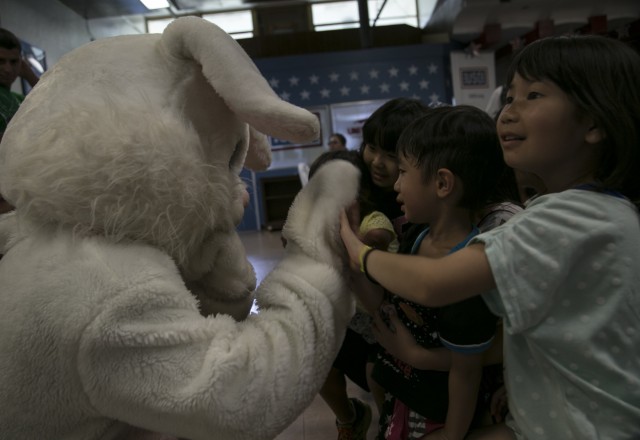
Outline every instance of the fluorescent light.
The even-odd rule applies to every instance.
[[[169,4],[167,0],[140,0],[147,9],[152,10],[156,9],[169,8]]]

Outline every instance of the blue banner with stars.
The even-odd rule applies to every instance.
[[[256,64],[275,92],[284,100],[303,107],[367,100],[386,100],[398,97],[408,97],[422,100],[426,104],[437,101],[451,102],[449,51],[447,45],[431,44],[372,49],[356,51],[326,53],[256,60]]]

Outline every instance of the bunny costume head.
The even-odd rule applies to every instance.
[[[254,274],[235,230],[243,215],[245,187],[238,176],[243,166],[264,170],[271,161],[265,134],[297,142],[318,137],[318,121],[311,113],[280,100],[236,42],[216,26],[196,17],[176,19],[162,35],[125,36],[95,41],[66,55],[41,79],[13,119],[0,145],[0,192],[17,210],[0,218],[0,300],[0,432],[12,439],[124,439],[136,428],[191,439],[269,439],[293,421],[317,393],[335,356],[353,305],[344,283],[337,236],[338,212],[356,196],[358,172],[345,162],[328,165],[296,198],[283,232],[288,241],[286,256],[256,290]],[[255,296],[262,311],[245,319]]]

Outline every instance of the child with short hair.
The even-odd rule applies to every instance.
[[[402,297],[433,308],[480,296],[504,322],[506,377],[510,414],[506,424],[488,433],[486,438],[543,439],[627,439],[640,437],[640,368],[637,360],[640,343],[640,273],[635,266],[640,259],[640,178],[640,56],[624,43],[600,36],[553,37],[532,43],[515,57],[508,74],[507,102],[499,117],[498,130],[505,160],[513,168],[539,176],[547,192],[529,201],[525,210],[500,227],[474,238],[469,246],[452,255],[437,259],[369,251],[353,234],[343,214],[341,233],[353,266],[362,268],[369,276]]]
[[[493,120],[484,112],[472,106],[434,108],[406,128],[398,140],[399,176],[394,186],[408,223],[427,224],[412,244],[409,253],[441,258],[460,249],[479,232],[472,220],[473,215],[493,194],[505,168]],[[450,440],[464,438],[476,414],[479,387],[483,370],[482,352],[491,345],[496,329],[497,320],[480,298],[473,298],[455,305],[439,308],[424,307],[388,292],[384,309],[391,307],[419,344],[426,349],[445,347],[451,351],[450,371],[422,370],[405,363],[386,351],[381,353],[374,367],[373,379],[385,388],[390,398],[385,403],[380,420],[380,439],[402,440],[421,437],[442,428]]]

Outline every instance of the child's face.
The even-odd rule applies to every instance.
[[[363,153],[363,159],[370,172],[373,183],[377,186],[382,188],[389,189],[393,188],[395,182],[398,177],[398,165],[395,153],[388,152],[376,146],[366,143]]]
[[[8,49],[0,47],[0,85],[9,88],[18,76],[20,71],[21,61],[21,54],[19,49]]]
[[[428,223],[436,195],[431,183],[433,179],[430,179],[425,183],[421,170],[412,164],[405,155],[399,155],[399,175],[393,189],[399,193],[397,199],[408,222],[417,223]]]
[[[595,166],[596,150],[585,141],[593,124],[589,118],[579,118],[577,109],[566,94],[553,82],[546,80],[527,81],[516,73],[507,95],[507,102],[498,120],[497,128],[506,163],[513,168],[538,175],[549,191],[560,191],[592,178],[592,172]]]

